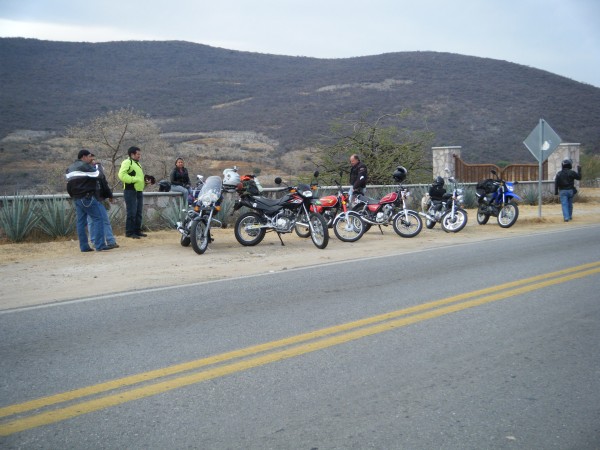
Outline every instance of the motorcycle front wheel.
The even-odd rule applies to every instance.
[[[509,202],[504,205],[498,214],[497,220],[500,227],[504,228],[508,228],[512,226],[517,220],[519,213],[518,207],[515,203]]]
[[[265,228],[258,228],[261,224],[259,214],[252,212],[246,212],[238,218],[235,224],[234,232],[236,239],[241,245],[248,246],[254,246],[261,242],[265,236],[266,232]]]
[[[364,233],[365,229],[365,224],[361,219],[359,214],[353,211],[349,211],[346,218],[346,213],[341,213],[333,220],[333,229],[337,238],[344,242],[354,242],[360,239]]]
[[[423,224],[421,219],[417,212],[410,210],[403,210],[398,213],[393,219],[393,227],[395,232],[399,235],[403,237],[410,238],[415,236],[419,234],[422,229]]]
[[[210,229],[206,234],[207,229],[207,225],[205,219],[201,219],[193,222],[191,227],[190,234],[192,247],[197,254],[203,254],[207,249],[209,241],[209,237]]]
[[[460,231],[466,226],[468,218],[466,211],[458,207],[455,211],[453,218],[451,211],[445,213],[441,220],[441,224],[442,228],[445,232],[453,232],[455,233]]]
[[[313,243],[316,247],[320,249],[324,249],[328,244],[329,236],[327,224],[325,220],[320,214],[316,213],[310,213],[309,217],[310,235]]]

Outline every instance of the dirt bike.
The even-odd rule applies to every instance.
[[[476,187],[476,193],[478,200],[477,220],[480,225],[485,225],[488,221],[490,216],[497,217],[497,221],[500,227],[505,228],[511,227],[517,220],[519,214],[519,210],[516,201],[522,200],[518,195],[514,193],[514,183],[506,181],[499,177],[496,171],[492,169],[491,173],[494,175],[494,179],[487,179],[478,183]]]
[[[452,176],[447,180],[453,184],[452,192],[444,194],[441,200],[434,200],[427,194],[422,200],[422,208],[424,212],[418,213],[426,219],[425,225],[428,229],[432,229],[438,221],[445,232],[459,232],[466,226],[468,219],[467,212],[461,206],[464,199],[463,189],[457,188],[457,182]]]
[[[410,192],[407,188],[403,187],[402,182],[406,176],[406,169],[399,167],[394,174],[394,179],[399,183],[396,190],[387,194],[379,200],[373,199],[361,194],[357,195],[355,203],[352,209],[360,214],[361,219],[366,225],[366,231],[373,225],[378,225],[382,233],[381,225],[386,226],[392,224],[395,232],[400,236],[409,238],[418,235],[422,229],[423,224],[419,214],[415,211],[407,209],[406,204],[406,199],[410,196]],[[405,172],[397,175],[399,169],[401,169]]]
[[[296,186],[285,186],[286,194],[278,199],[271,199],[256,195],[239,192],[240,196],[234,206],[234,212],[244,206],[252,210],[240,215],[235,224],[234,233],[237,240],[243,246],[255,246],[263,240],[267,231],[276,231],[282,245],[284,245],[281,235],[292,232],[298,226],[303,227],[309,231],[313,244],[320,249],[326,248],[329,238],[327,224],[325,220],[320,214],[310,211],[311,203],[313,199],[313,191],[309,185],[303,183]],[[282,183],[281,177],[276,177],[275,182],[278,186]]]

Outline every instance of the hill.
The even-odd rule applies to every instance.
[[[344,59],[318,59],[234,51],[179,41],[156,42],[66,43],[17,38],[0,38],[0,140],[17,130],[36,130],[60,134],[66,127],[122,107],[130,106],[158,120],[163,131],[173,142],[189,133],[224,131],[254,133],[273,147],[273,157],[279,158],[324,139],[333,121],[347,114],[373,110],[376,114],[393,113],[409,108],[414,113],[406,122],[407,127],[428,128],[436,134],[434,145],[462,145],[464,158],[474,162],[508,160],[516,162],[534,161],[522,142],[543,117],[566,142],[580,142],[587,153],[600,153],[600,89],[540,70],[499,60],[433,52],[403,52]],[[19,157],[14,147],[2,140],[0,144],[2,165]]]

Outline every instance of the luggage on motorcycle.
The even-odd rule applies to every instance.
[[[482,191],[486,194],[489,194],[494,192],[498,189],[498,185],[491,179],[487,179],[481,181],[477,183],[476,188],[477,191]]]
[[[243,195],[253,196],[260,195],[261,191],[258,184],[257,184],[253,175],[245,175],[241,177],[241,180],[236,189],[240,195],[245,196]]]

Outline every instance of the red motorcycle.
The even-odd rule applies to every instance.
[[[366,230],[366,228],[358,213],[350,210],[349,205],[350,196],[348,192],[343,190],[340,181],[334,180],[338,188],[337,194],[328,195],[312,201],[310,211],[321,214],[325,220],[329,228],[333,228],[336,237],[344,242],[354,242],[360,239]],[[301,237],[308,237],[305,231],[299,227],[296,227],[296,233]],[[310,188],[319,186],[315,183],[313,183]]]
[[[406,199],[410,196],[410,192],[402,186],[402,182],[406,179],[407,171],[404,167],[398,166],[393,175],[394,180],[399,183],[397,190],[387,194],[379,200],[374,199],[361,195],[357,196],[353,210],[359,213],[361,219],[365,224],[366,232],[373,225],[378,225],[381,231],[381,226],[387,226],[392,224],[395,232],[400,236],[409,238],[418,235],[422,229],[423,224],[422,220],[417,212],[406,208]]]

